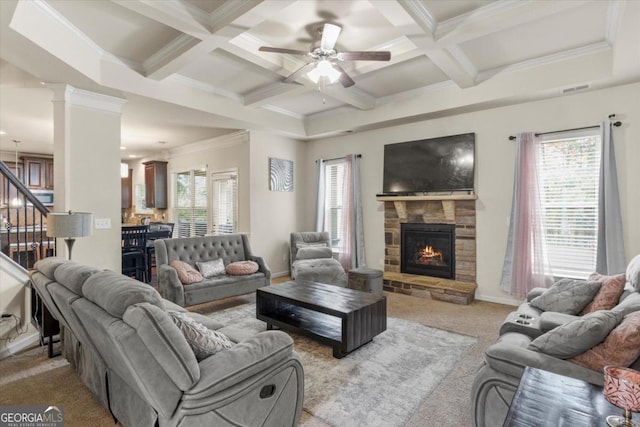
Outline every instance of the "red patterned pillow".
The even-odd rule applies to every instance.
[[[625,367],[630,366],[640,355],[640,312],[634,312],[624,317],[623,321],[615,328],[610,332],[606,339],[602,343],[571,359],[570,361],[601,373],[606,365]]]
[[[204,278],[201,273],[196,270],[189,264],[185,262],[177,260],[173,260],[170,264],[176,271],[179,279],[183,285],[187,285],[199,282],[205,279]]]
[[[584,308],[580,314],[582,315],[594,312],[600,310],[609,310],[618,304],[619,298],[624,290],[626,279],[624,273],[613,276],[609,276],[601,275],[597,273],[594,273],[589,276],[589,281],[597,281],[602,283],[602,286],[592,301]]]
[[[226,273],[230,275],[247,275],[252,274],[258,271],[259,267],[257,263],[253,261],[236,261],[238,262],[229,263],[226,267]]]

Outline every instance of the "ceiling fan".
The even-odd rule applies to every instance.
[[[263,46],[258,51],[281,53],[305,56],[313,59],[311,61],[300,68],[284,79],[284,83],[289,83],[294,82],[297,78],[306,73],[311,80],[317,83],[324,77],[332,84],[337,80],[346,88],[356,84],[339,64],[338,62],[347,61],[363,60],[370,61],[389,61],[391,56],[390,51],[355,51],[339,52],[335,50],[335,45],[342,28],[334,24],[326,23],[318,30],[321,35],[321,38],[319,46],[312,45],[310,51],[306,51],[282,48]]]

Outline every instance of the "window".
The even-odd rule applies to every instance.
[[[178,237],[186,237],[203,236],[207,234],[208,226],[207,193],[206,170],[191,170],[184,172],[179,172],[175,174],[175,185],[174,218],[177,225]]]
[[[339,250],[340,246],[340,237],[342,233],[343,224],[342,223],[344,179],[345,169],[345,159],[327,161],[325,164],[325,217],[324,230],[330,232],[332,247]]]
[[[211,174],[212,190],[212,234],[216,235],[225,234],[232,234],[236,232],[237,228],[237,171],[215,173]]]
[[[548,135],[540,146],[539,164],[541,201],[544,217],[547,251],[553,274],[559,277],[583,278],[595,270],[597,241],[599,168],[601,152],[601,144],[599,130],[594,130]]]

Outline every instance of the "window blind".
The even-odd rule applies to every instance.
[[[586,135],[582,132],[576,135],[564,134],[560,137],[548,138],[540,145],[539,172],[541,190],[541,202],[545,224],[546,243],[549,261],[555,276],[563,277],[586,278],[588,274],[595,271],[597,242],[599,166],[600,162],[600,137],[597,129]]]
[[[237,230],[237,173],[214,173],[212,176],[212,233],[216,235],[223,234],[234,234]]]
[[[175,173],[175,181],[174,218],[177,225],[177,229],[178,237],[186,237],[203,236],[207,234],[208,226],[207,191],[206,170],[191,170],[189,171]]]
[[[340,248],[340,237],[342,233],[342,221],[344,180],[345,166],[345,161],[341,159],[326,162],[325,167],[325,225],[324,229],[329,232],[331,237],[332,247],[336,248]]]

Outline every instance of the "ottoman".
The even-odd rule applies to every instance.
[[[383,275],[382,271],[364,267],[355,269],[348,271],[348,287],[352,289],[368,292],[377,295],[383,295]]]

